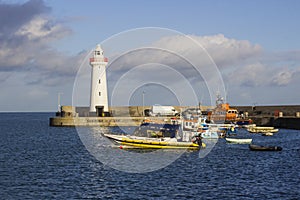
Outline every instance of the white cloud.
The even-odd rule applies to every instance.
[[[207,50],[208,55],[212,57],[213,61],[221,68],[225,66],[230,66],[237,63],[243,62],[247,60],[255,58],[262,53],[262,48],[256,44],[252,44],[246,40],[239,40],[227,38],[221,34],[216,35],[208,36],[198,36],[194,35],[182,36],[176,36],[166,37],[154,43],[154,46],[173,50],[181,55],[185,56],[193,54],[193,56],[198,58],[199,62],[205,61],[206,52]],[[193,44],[189,41],[188,41],[187,37],[189,37],[198,44],[197,45]],[[195,54],[195,52],[199,53],[199,48],[204,51],[199,54]]]
[[[48,14],[49,8],[45,6],[43,1],[30,1],[23,4],[13,4],[9,5],[5,4],[0,4],[0,10],[6,11],[5,13],[1,13],[0,16],[4,15],[8,16],[7,20],[0,20],[0,29],[3,29],[0,38],[1,43],[0,50],[0,71],[4,72],[23,73],[28,77],[23,83],[36,84],[52,85],[56,83],[59,84],[58,78],[64,79],[64,81],[73,80],[84,53],[73,56],[66,55],[58,51],[50,46],[52,42],[56,41],[71,34],[73,32],[68,27],[54,19]]]
[[[205,86],[210,88],[209,95],[214,95],[218,90],[222,90],[221,70],[233,70],[232,66],[248,64],[262,55],[262,49],[259,45],[248,42],[250,41],[230,39],[221,34],[209,36],[179,35],[165,36],[147,45],[143,44],[141,48],[130,51],[120,55],[119,57],[115,55],[111,60],[108,71],[108,75],[110,87],[121,78],[120,77],[134,67],[151,63],[158,63],[170,67],[187,79],[194,88],[199,98],[206,89]],[[251,86],[257,85],[254,74],[250,77],[241,73],[239,84]],[[153,73],[162,76],[174,84],[179,82],[167,73],[158,71]],[[148,79],[149,73],[135,76],[135,81],[144,80]],[[247,68],[254,68],[255,71],[263,67],[251,65]],[[209,98],[206,92],[205,97]]]
[[[226,80],[229,84],[242,86],[251,87],[256,87],[267,83],[271,80],[268,80],[269,72],[270,72],[266,66],[261,63],[254,63],[256,64],[245,65],[247,66],[242,66],[235,70],[231,72],[226,76]]]
[[[284,70],[286,71],[281,71],[274,75],[272,79],[271,83],[277,86],[285,86],[289,84],[291,82],[293,73],[290,71]]]
[[[119,64],[116,70],[126,70],[141,63],[149,63],[154,62],[167,64],[171,66],[178,66],[179,61],[181,66],[183,69],[188,63],[182,66],[182,59],[186,58],[188,61],[193,60],[199,66],[205,67],[211,64],[211,57],[218,67],[222,68],[226,66],[231,66],[237,63],[239,64],[246,60],[255,59],[262,54],[262,48],[256,44],[252,44],[246,40],[240,40],[230,39],[221,34],[208,36],[184,35],[176,35],[164,37],[147,45],[142,45],[141,48],[127,53],[129,56],[125,59],[122,60],[122,65]],[[125,57],[128,55],[120,54],[119,56]],[[118,55],[114,55],[114,59],[118,57]]]
[[[111,58],[108,78],[113,82],[117,82],[121,76],[134,67],[151,63],[158,63],[170,67],[187,79],[193,87],[204,83],[221,85],[219,79],[214,79],[215,72],[220,73],[226,78],[226,85],[230,89],[234,85],[236,97],[240,94],[246,99],[250,96],[248,92],[243,92],[245,88],[249,90],[261,87],[270,87],[274,90],[278,87],[290,89],[294,83],[299,83],[300,77],[299,63],[300,59],[298,50],[286,52],[264,52],[262,47],[247,40],[240,40],[227,37],[221,34],[207,36],[187,35],[189,36],[180,35],[164,36],[147,45],[141,44],[141,49],[123,55],[112,63],[113,59]],[[0,82],[12,81],[1,89],[9,93],[12,84],[16,91],[22,91],[22,84],[26,85],[27,91],[33,90],[28,93],[28,99],[33,95],[38,95],[46,99],[47,95],[52,96],[63,89],[65,85],[71,86],[77,71],[86,52],[71,56],[62,53],[52,47],[51,43],[72,34],[72,30],[62,23],[51,17],[49,9],[42,0],[33,0],[26,3],[6,5],[0,3]],[[149,73],[157,74],[156,78],[165,79],[169,85],[180,86],[179,82],[171,76],[169,72],[158,70],[148,70],[145,74],[141,73],[130,80],[138,82],[149,79]],[[144,38],[127,40],[121,37],[125,43],[137,43]],[[87,77],[85,81],[90,77],[90,66],[86,68]],[[203,95],[203,91],[197,91],[198,98]],[[85,86],[90,84],[88,79]],[[19,79],[15,84],[14,79]],[[87,60],[85,65],[89,65]]]
[[[27,23],[23,25],[20,29],[15,32],[16,36],[26,36],[29,40],[33,41],[34,40],[57,39],[66,35],[69,30],[67,30],[60,24],[54,24],[50,20],[43,16],[36,16],[31,20]]]

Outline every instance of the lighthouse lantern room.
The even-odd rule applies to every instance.
[[[92,68],[91,75],[91,81],[90,102],[90,112],[96,112],[96,107],[103,107],[103,112],[108,112],[108,104],[107,85],[106,72],[106,68],[108,61],[108,59],[103,55],[103,51],[100,45],[99,46],[98,44],[93,52],[93,57],[90,58],[90,64]]]

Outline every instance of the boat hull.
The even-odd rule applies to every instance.
[[[191,142],[178,142],[173,140],[176,138],[159,138],[161,139],[155,138],[149,138],[129,136],[125,136],[109,134],[105,134],[104,136],[112,140],[116,143],[120,145],[131,146],[131,147],[149,149],[180,149],[199,150],[200,146],[198,144]],[[206,144],[202,143],[202,148],[204,148]]]
[[[200,148],[199,145],[195,146],[194,145],[186,146],[170,145],[162,145],[156,144],[158,145],[153,144],[141,143],[122,142],[120,144],[122,145],[136,147],[136,148],[151,149],[181,149],[198,150]]]
[[[250,150],[253,151],[281,151],[282,149],[282,147],[278,146],[262,146],[250,144],[249,147]]]
[[[250,127],[246,130],[248,130],[248,132],[253,133],[275,133],[279,131],[279,129],[275,129],[274,127]]]
[[[249,139],[235,138],[225,138],[228,143],[243,144],[251,144],[252,140],[253,139]]]

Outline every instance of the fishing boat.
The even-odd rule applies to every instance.
[[[243,144],[251,144],[252,140],[251,138],[229,138],[227,137],[225,138],[228,143]]]
[[[249,148],[251,151],[281,151],[282,149],[282,147],[278,146],[263,146],[251,144],[250,143]]]
[[[115,143],[119,145],[127,147],[128,146],[136,148],[149,149],[181,149],[198,150],[202,147],[204,149],[206,145],[199,139],[201,138],[195,138],[195,140],[190,142],[179,141],[178,142],[176,138],[171,138],[167,137],[163,138],[152,138],[135,136],[123,135],[108,134],[104,134],[104,136],[111,140]]]

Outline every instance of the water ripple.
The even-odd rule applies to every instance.
[[[241,133],[253,138],[254,142],[258,144],[275,144],[284,147],[282,152],[254,152],[249,150],[247,145],[232,145],[226,144],[225,140],[220,139],[208,156],[199,159],[199,152],[187,152],[174,162],[160,170],[141,174],[134,174],[117,171],[103,164],[90,155],[81,142],[75,128],[48,127],[48,118],[53,114],[49,113],[1,113],[0,118],[1,131],[0,146],[0,193],[2,199],[300,199],[300,176],[299,172],[300,154],[300,132],[293,130],[282,130],[272,137],[263,137],[259,135],[249,135],[241,130]]]

